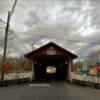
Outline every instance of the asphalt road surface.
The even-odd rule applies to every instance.
[[[4,87],[0,88],[0,100],[100,100],[100,90],[92,89],[94,88],[83,87],[75,85],[74,85],[67,83],[64,82],[60,83],[52,82],[54,83],[48,84],[44,84],[40,85],[42,84],[28,85],[30,84],[26,85],[20,85],[12,86]]]

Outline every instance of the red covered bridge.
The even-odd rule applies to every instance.
[[[27,57],[28,63],[28,67],[31,71],[32,69],[32,80],[36,79],[39,80],[68,80],[66,79],[71,80],[71,71],[73,71],[73,59],[77,58],[78,57],[74,54],[68,51],[56,44],[52,42],[47,43],[49,44],[44,45],[41,47],[25,55],[26,59]]]

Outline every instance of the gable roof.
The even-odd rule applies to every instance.
[[[53,46],[58,48],[67,54],[69,54],[69,55],[73,57],[71,58],[77,58],[77,55],[76,55],[72,53],[60,46],[53,42],[50,42],[42,46],[35,50],[33,50],[33,51],[26,54],[25,55],[26,58],[28,58],[32,55],[33,55],[38,51],[44,49],[44,48],[49,46]]]

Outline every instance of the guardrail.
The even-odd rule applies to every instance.
[[[99,79],[95,76],[93,77],[89,76],[86,76],[85,80],[84,77],[80,74],[73,74],[72,72],[72,83],[82,86],[86,86],[85,87],[87,86],[91,86],[95,88],[96,89],[100,89],[100,81],[97,80]]]
[[[5,74],[4,81],[1,81],[0,79],[0,84],[1,88],[2,86],[6,86],[14,84],[16,84],[29,83],[30,81],[30,79],[32,74],[29,72],[27,73],[15,73]]]

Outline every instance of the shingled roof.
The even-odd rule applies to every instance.
[[[26,54],[25,55],[26,58],[28,58],[32,55],[33,55],[38,51],[44,49],[44,48],[49,46],[53,46],[58,48],[65,53],[70,54],[68,55],[72,56],[73,59],[78,57],[77,56],[77,55],[74,54],[60,46],[53,42],[50,42],[42,46],[35,50],[33,50],[33,51]]]

